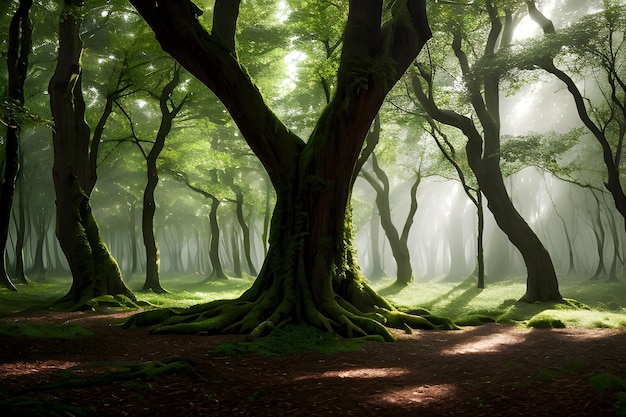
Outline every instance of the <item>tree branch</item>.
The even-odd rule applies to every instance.
[[[171,55],[192,74],[214,92],[227,109],[250,147],[264,166],[275,186],[280,186],[296,169],[297,156],[304,146],[304,142],[289,130],[269,108],[245,69],[234,54],[224,47],[225,23],[218,23],[219,38],[208,33],[195,18],[202,12],[190,0],[130,0],[139,13],[151,27],[163,49]],[[230,16],[229,23],[230,27],[235,22],[232,8],[228,14],[225,5],[219,13],[223,16]]]

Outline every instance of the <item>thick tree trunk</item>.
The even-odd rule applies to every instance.
[[[82,42],[79,35],[79,23],[76,8],[82,8],[83,4],[82,0],[66,0],[59,25],[59,54],[56,70],[50,82],[49,89],[52,114],[55,125],[53,136],[54,153],[53,178],[56,193],[57,237],[68,262],[73,278],[71,289],[61,301],[81,304],[83,300],[105,295],[123,295],[134,300],[134,296],[123,283],[119,266],[102,240],[97,222],[92,213],[89,198],[83,189],[82,182],[88,179],[89,154],[89,128],[84,119],[85,104],[82,97],[81,84],[81,66]]]

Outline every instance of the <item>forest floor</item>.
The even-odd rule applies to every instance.
[[[6,327],[14,323],[51,326],[75,325],[91,331],[91,335],[52,339],[0,335],[0,415],[69,415],[55,413],[59,403],[83,409],[71,409],[71,415],[126,416],[395,416],[615,416],[620,393],[626,390],[622,377],[626,377],[626,329],[527,329],[510,325],[487,324],[456,331],[416,331],[410,335],[398,332],[396,343],[364,343],[358,350],[329,353],[302,350],[282,357],[251,354],[230,355],[214,348],[222,343],[243,341],[240,336],[206,336],[150,335],[146,329],[122,330],[123,319],[132,313],[63,313],[47,311],[0,319],[0,324]],[[79,377],[85,379],[119,370],[123,363],[159,360],[173,356],[192,361],[193,367],[183,367],[177,372],[151,379],[137,377],[86,384],[44,385]]]

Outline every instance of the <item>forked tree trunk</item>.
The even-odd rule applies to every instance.
[[[80,22],[77,10],[82,10],[83,0],[66,0],[59,24],[59,52],[56,70],[50,82],[49,87],[52,114],[55,126],[53,133],[54,156],[53,173],[53,180],[56,192],[57,238],[69,264],[73,280],[70,291],[61,301],[80,305],[83,300],[105,295],[123,295],[131,299],[135,298],[123,282],[119,266],[102,240],[97,222],[92,212],[88,195],[84,192],[83,183],[87,184],[89,177],[89,152],[90,130],[84,119],[85,106],[81,89],[81,67],[82,41],[79,35]]]

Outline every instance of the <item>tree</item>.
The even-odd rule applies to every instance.
[[[49,85],[50,103],[54,124],[53,140],[54,154],[53,177],[56,195],[57,221],[56,234],[71,270],[73,281],[69,292],[61,301],[80,305],[83,300],[105,295],[123,295],[131,299],[136,299],[132,293],[125,285],[118,265],[101,238],[99,227],[91,208],[89,194],[95,183],[95,150],[91,141],[90,128],[85,119],[85,103],[82,92],[82,74],[81,57],[83,50],[83,44],[80,35],[80,26],[84,3],[80,0],[65,0],[59,23],[59,45],[57,66]]]
[[[440,108],[434,94],[434,64],[426,62],[416,66],[416,76],[412,76],[413,90],[424,109],[434,120],[459,129],[467,137],[466,154],[469,165],[475,175],[481,191],[488,200],[488,205],[499,227],[522,255],[527,269],[527,289],[519,301],[528,302],[561,300],[555,269],[549,254],[540,240],[516,209],[507,193],[500,166],[500,87],[505,71],[493,64],[495,58],[509,48],[512,32],[515,22],[511,8],[499,9],[495,1],[487,0],[476,7],[485,8],[488,31],[482,48],[484,52],[472,61],[472,55],[478,46],[472,44],[468,28],[478,24],[467,20],[470,15],[465,13],[452,13],[452,23],[444,22],[452,33],[451,45],[467,91],[467,100],[481,128],[477,127],[473,119],[457,111]]]
[[[191,2],[130,0],[155,33],[162,47],[217,95],[233,118],[251,149],[260,160],[274,185],[277,200],[272,219],[269,250],[262,268],[254,284],[236,300],[222,300],[189,309],[168,319],[169,313],[158,312],[136,315],[127,325],[163,323],[159,331],[202,332],[212,333],[226,331],[260,335],[291,320],[299,320],[320,328],[339,332],[347,336],[372,334],[393,339],[386,327],[435,326],[425,318],[400,313],[366,284],[359,271],[354,250],[349,201],[356,174],[354,169],[370,126],[386,95],[406,70],[431,35],[426,18],[426,1],[414,0],[389,2],[366,0],[351,0],[343,41],[343,46],[334,93],[306,142],[290,131],[270,109],[237,56],[236,39],[240,2],[217,0],[214,5],[211,32],[207,31],[196,19],[204,12]]]
[[[364,152],[361,159],[366,155],[371,162],[372,175],[367,169],[360,168],[360,174],[376,192],[376,204],[380,218],[381,225],[384,230],[397,266],[396,280],[393,285],[396,290],[411,283],[414,279],[408,244],[409,234],[413,219],[418,207],[416,193],[421,180],[421,173],[417,171],[415,180],[410,188],[410,205],[406,220],[400,233],[393,223],[392,218],[390,198],[390,183],[389,178],[379,164],[374,148],[379,141],[381,128],[379,117],[377,117],[372,128],[367,137],[368,145],[366,150],[371,149],[371,156]]]
[[[191,183],[189,179],[183,176],[186,185],[192,190],[210,200],[211,209],[209,215],[210,230],[209,257],[212,268],[212,272],[206,279],[206,281],[227,280],[228,278],[223,269],[219,254],[220,229],[218,221],[218,211],[221,201],[217,196]]]
[[[606,172],[605,187],[612,195],[616,208],[624,219],[624,225],[626,229],[626,195],[621,183],[620,172],[623,156],[624,139],[626,138],[626,76],[623,71],[624,49],[626,42],[624,38],[624,14],[626,7],[613,1],[604,1],[605,9],[598,13],[587,17],[577,24],[557,34],[553,23],[536,8],[535,1],[526,1],[530,15],[547,36],[544,41],[534,45],[523,55],[524,59],[517,65],[522,68],[539,67],[552,74],[565,84],[575,103],[579,117],[601,146]],[[602,110],[594,107],[591,100],[586,97],[571,76],[554,62],[563,50],[573,53],[584,59],[597,69],[604,81],[599,82],[606,108]]]
[[[26,79],[32,45],[32,27],[29,13],[32,6],[32,0],[20,0],[19,5],[12,18],[9,26],[7,59],[8,75],[8,84],[7,99],[18,107],[24,107],[24,84]],[[0,284],[14,291],[17,290],[7,273],[5,255],[14,194],[19,168],[19,134],[22,123],[18,115],[7,119],[6,142],[4,152],[3,171],[0,180]]]
[[[135,133],[133,120],[128,113],[124,112],[128,119],[136,143],[146,162],[146,168],[147,180],[143,196],[142,223],[142,232],[146,254],[146,276],[143,291],[153,290],[156,294],[168,292],[160,285],[160,258],[158,246],[154,230],[154,217],[156,210],[155,192],[159,179],[157,163],[159,156],[165,145],[166,138],[171,133],[173,121],[182,109],[189,95],[185,96],[179,103],[174,103],[173,92],[180,84],[180,67],[175,64],[171,79],[162,88],[161,93],[158,97],[161,120],[160,125],[150,149],[147,153],[142,143]]]

